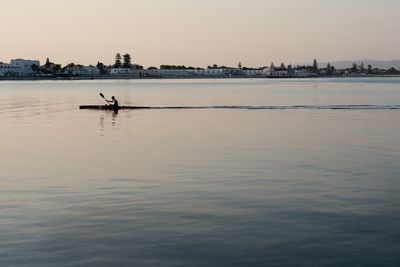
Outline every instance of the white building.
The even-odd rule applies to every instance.
[[[245,70],[241,70],[242,73],[246,76],[253,77],[262,76],[263,72],[263,70],[261,69],[247,69]]]
[[[0,64],[0,77],[4,76],[13,75],[17,75],[18,73],[19,68],[14,67],[9,64],[2,64],[4,63]]]
[[[263,71],[263,76],[267,77],[271,76],[272,72],[271,74],[271,67],[264,67],[262,73]]]
[[[164,77],[189,77],[190,75],[190,73],[185,69],[161,69],[157,70],[159,76]]]
[[[85,76],[95,76],[100,74],[100,70],[97,67],[93,66],[74,65],[74,66],[65,67],[64,74],[74,75]]]
[[[34,73],[32,69],[32,66],[35,65],[39,67],[40,66],[40,62],[37,60],[32,60],[16,59],[12,59],[10,63],[10,66],[16,69],[19,76],[20,75],[30,75]]]
[[[112,68],[110,72],[111,75],[130,75],[137,74],[137,71],[134,70],[129,68]]]
[[[282,77],[282,78],[290,76],[289,71],[286,67],[274,67],[274,65],[272,64],[270,65],[272,66],[263,68],[262,73],[263,76],[266,77]]]

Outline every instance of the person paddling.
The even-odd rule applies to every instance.
[[[113,96],[112,95],[111,100],[107,100],[103,94],[104,93],[100,93],[100,95],[106,102],[110,104],[110,107],[113,107],[111,108],[117,111],[119,108],[118,100]]]
[[[117,109],[119,108],[118,101],[113,95],[111,98],[111,100],[104,99],[109,103],[110,103],[113,108],[113,109]]]

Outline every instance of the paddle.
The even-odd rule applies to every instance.
[[[103,94],[104,93],[100,93],[100,95],[106,102],[108,105],[108,102],[105,98]]]

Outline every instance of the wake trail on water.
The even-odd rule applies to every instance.
[[[148,107],[154,109],[226,109],[249,110],[400,110],[400,105],[301,105],[279,106],[267,106],[259,105],[255,106],[245,105],[224,105],[220,106],[216,105],[217,106],[170,106]]]

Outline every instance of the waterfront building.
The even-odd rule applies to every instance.
[[[315,73],[309,70],[310,69],[302,68],[296,68],[294,71],[294,77],[299,78],[308,78],[317,77],[320,75],[317,73]]]
[[[82,76],[93,76],[100,75],[100,71],[97,67],[93,66],[74,65],[70,65],[66,67],[65,66],[63,73],[63,74],[67,75]]]
[[[239,71],[241,72],[240,73],[244,75],[244,76],[251,77],[259,77],[263,75],[263,69],[243,69]]]
[[[15,59],[14,59],[13,58],[10,62],[10,66],[16,70],[17,74],[21,76],[30,75],[34,74],[34,72],[32,68],[33,65],[40,66],[40,61],[36,60]]]
[[[17,76],[19,68],[14,67],[9,64],[4,63],[0,63],[0,77],[9,76]]]
[[[275,78],[284,77],[290,77],[289,69],[285,67],[275,67],[273,63],[272,63],[270,67],[264,67],[262,71],[262,75],[265,77]]]
[[[134,70],[130,68],[112,68],[110,72],[110,75],[133,75],[138,73]]]
[[[158,76],[163,77],[189,77],[190,75],[188,71],[189,70],[183,69],[159,69],[158,71],[157,69]]]

